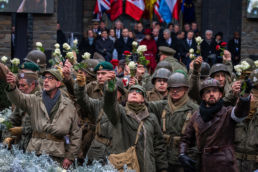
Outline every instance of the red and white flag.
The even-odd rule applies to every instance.
[[[160,13],[159,12],[159,8],[160,0],[157,0],[154,6],[154,12],[157,16],[159,20],[160,23],[164,22],[164,21]]]
[[[105,12],[108,14],[109,14],[110,18],[112,21],[119,17],[121,14],[122,16],[123,10],[123,1],[121,0],[113,0],[109,1],[111,2],[111,9]]]
[[[127,14],[133,18],[138,21],[139,20],[140,20],[144,11],[145,7],[144,0],[126,0],[126,4],[125,13]]]

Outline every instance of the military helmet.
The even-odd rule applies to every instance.
[[[92,76],[95,76],[96,75],[94,71],[94,69],[99,63],[100,62],[96,59],[88,59],[84,60],[81,62],[86,64],[85,68],[82,69]]]
[[[171,73],[168,69],[164,68],[159,68],[161,69],[156,70],[152,76],[152,84],[155,84],[155,79],[160,78],[165,79],[169,80],[168,79],[171,74]]]
[[[255,63],[254,62],[251,58],[241,58],[240,63],[244,61],[246,61],[250,66],[251,67],[247,70],[250,71],[251,71],[255,69],[256,67]]]
[[[210,77],[206,79],[201,83],[200,94],[202,96],[204,89],[205,89],[209,87],[215,87],[219,88],[220,91],[223,92],[223,88],[219,86],[221,85],[220,84],[219,81]]]
[[[231,75],[231,74],[228,68],[225,64],[219,63],[216,64],[211,67],[209,76],[211,77],[215,76],[213,75],[218,72],[222,72],[227,73],[230,77]]]
[[[255,86],[258,86],[258,69],[256,69],[253,71],[252,72],[250,75],[250,79],[253,85],[253,86],[257,87]]]
[[[146,91],[144,87],[140,85],[133,85],[129,88],[128,92],[131,92],[129,91],[133,89],[137,89],[140,90],[143,94],[145,98],[146,96]]]
[[[200,77],[202,78],[200,79],[204,79],[208,77],[209,77],[210,67],[210,65],[206,62],[202,62],[201,67],[201,73],[200,71],[201,75]]]
[[[45,67],[46,65],[46,56],[42,51],[38,50],[33,50],[29,52],[24,60],[27,61],[32,62],[37,64],[41,67]]]
[[[169,88],[178,87],[188,87],[189,89],[189,82],[187,76],[182,73],[176,72],[171,75],[170,76],[168,79],[168,90]]]
[[[172,67],[171,63],[165,60],[164,60],[162,61],[161,61],[157,64],[156,69],[157,70],[161,68],[165,68],[169,70],[171,73],[172,71]]]

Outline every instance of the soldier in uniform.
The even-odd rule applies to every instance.
[[[238,94],[240,89],[241,83],[240,81],[236,81],[232,83],[231,74],[231,73],[228,68],[225,64],[218,63],[214,65],[213,65],[210,70],[210,77],[211,77],[219,81],[220,85],[220,87],[222,87],[224,91],[223,94],[223,100],[225,105],[228,106],[230,105],[233,106],[235,105],[238,98]]]
[[[91,144],[87,153],[87,155],[90,164],[93,160],[97,160],[103,163],[103,164],[106,163],[106,157],[111,153],[115,153],[122,152],[123,150],[120,145],[121,141],[121,126],[117,127],[114,127],[108,119],[106,115],[103,111],[103,99],[94,99],[90,98],[87,94],[84,93],[85,89],[83,84],[79,85],[77,98],[80,103],[84,108],[86,113],[92,116],[90,117],[95,119],[96,123],[96,128],[94,138]],[[121,80],[117,80],[116,84],[118,89],[117,90],[117,99],[118,101],[122,98],[123,97],[121,96],[126,94],[123,84]],[[77,82],[85,83],[83,81],[86,79],[84,74],[79,73],[77,76]],[[108,76],[106,77],[111,78],[115,74],[114,72],[110,72]]]
[[[28,145],[27,150],[29,152],[34,152],[38,155],[44,153],[48,154],[55,160],[62,163],[63,168],[67,169],[72,163],[78,155],[81,139],[81,131],[78,125],[78,116],[75,108],[72,102],[67,98],[62,95],[59,89],[61,85],[62,77],[59,71],[54,69],[49,69],[51,70],[46,70],[43,74],[44,81],[43,88],[43,92],[38,92],[30,95],[21,93],[16,87],[16,77],[13,73],[9,72],[7,75],[7,82],[9,86],[6,91],[9,100],[24,111],[28,112],[30,116],[32,129],[33,130],[32,137]]]
[[[171,64],[172,68],[172,72],[174,72],[178,70],[182,70],[187,73],[187,69],[186,69],[185,65],[182,64],[178,62],[178,61],[174,56],[176,52],[174,49],[164,46],[161,46],[159,47],[160,61],[166,60],[164,61],[168,61]]]
[[[167,99],[167,92],[168,94],[167,87],[167,81],[171,73],[168,69],[163,68],[159,68],[161,69],[156,70],[153,75],[152,78],[152,83],[154,86],[153,90],[151,91],[147,91],[147,101],[155,101]]]
[[[246,89],[241,91],[244,91],[244,95],[240,97],[238,102],[235,107],[230,106],[225,108],[221,99],[223,94],[223,90],[220,86],[220,82],[212,78],[208,78],[203,82],[200,90],[200,94],[203,100],[200,106],[199,111],[195,112],[191,118],[181,138],[180,149],[180,154],[179,159],[183,166],[190,168],[193,168],[194,162],[187,154],[188,148],[196,144],[201,154],[201,172],[220,172],[222,171],[233,172],[237,171],[236,160],[234,154],[233,142],[234,140],[234,129],[237,122],[240,122],[245,119],[249,112],[250,104],[250,96],[251,86],[250,81],[246,81]]]
[[[178,172],[185,171],[178,160],[179,152],[179,144],[180,138],[185,129],[186,126],[195,110],[199,107],[189,99],[188,94],[189,82],[187,76],[181,73],[175,72],[169,77],[168,82],[168,100],[164,101],[156,102],[148,102],[149,111],[154,113],[158,117],[163,133],[163,135],[167,142],[167,151],[168,155],[169,171],[173,171]],[[190,152],[194,157],[197,153],[195,147]],[[188,169],[184,169],[187,171]]]
[[[257,138],[258,132],[258,68],[251,73],[250,77],[252,84],[253,82],[253,87],[251,91],[252,95],[251,103],[250,107],[250,111],[246,119],[240,123],[237,124],[235,130],[235,145],[236,157],[238,161],[238,165],[239,169],[240,172],[254,171],[258,169],[258,136]]]
[[[109,82],[105,87],[104,103],[103,108],[105,113],[114,127],[121,125],[123,138],[120,141],[119,147],[124,148],[124,151],[130,147],[134,145],[136,146],[136,152],[141,172],[158,171],[167,171],[167,163],[166,148],[164,139],[162,136],[162,132],[159,125],[157,117],[152,113],[149,112],[145,104],[146,91],[142,86],[138,85],[134,85],[129,88],[127,101],[125,107],[121,106],[118,102],[116,97],[117,89],[109,86]]]
[[[12,126],[13,127],[9,129],[11,136],[12,137],[5,138],[4,143],[8,144],[8,148],[10,145],[14,139],[15,139],[14,143],[18,145],[18,148],[24,151],[26,151],[26,149],[31,138],[32,132],[31,123],[30,118],[27,112],[24,111],[17,107],[16,107],[13,112],[9,118],[10,123],[11,122]],[[25,71],[21,71],[18,75],[18,86],[20,91],[25,94],[34,94],[38,91],[40,91],[40,88],[38,84],[38,76],[35,72]]]

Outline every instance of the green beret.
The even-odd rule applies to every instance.
[[[24,62],[21,66],[21,67],[19,68],[24,69],[30,70],[36,72],[34,71],[39,71],[40,70],[39,66],[35,63],[31,62]]]
[[[104,61],[101,62],[94,68],[94,72],[96,72],[100,70],[105,70],[112,71],[113,70],[113,66],[110,62]]]
[[[159,48],[159,53],[162,54],[166,55],[171,56],[175,55],[176,51],[173,49],[166,46],[159,46],[158,50]]]
[[[59,70],[55,69],[49,69],[43,72],[43,76],[46,76],[44,75],[48,73],[54,76],[58,81],[62,81],[63,78],[62,77],[61,72],[60,74]]]

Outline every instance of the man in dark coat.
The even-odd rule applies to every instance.
[[[111,41],[108,37],[108,35],[107,30],[102,30],[101,33],[101,38],[97,40],[96,41],[95,46],[95,50],[99,53],[104,57],[106,61],[110,61],[112,58],[112,54],[114,46],[113,41]]]
[[[239,32],[235,32],[234,35],[233,39],[231,39],[228,43],[228,50],[231,52],[233,65],[235,65],[239,63],[240,59],[240,55],[241,41]]]
[[[205,34],[205,38],[204,40],[201,44],[201,54],[205,62],[208,62],[209,61],[208,56],[212,54],[215,54],[215,43],[213,39],[212,38],[213,34],[212,30],[206,30]]]
[[[123,52],[126,51],[132,51],[132,45],[133,39],[128,37],[129,32],[127,28],[124,28],[122,31],[122,37],[120,37],[120,38],[116,40],[115,45],[115,47],[118,53],[118,58],[119,60],[122,59]]]
[[[203,100],[198,111],[194,113],[188,124],[184,133],[181,139],[180,148],[180,154],[179,159],[183,166],[190,168],[196,163],[192,160],[185,154],[188,148],[196,144],[201,154],[201,172],[219,172],[224,171],[229,172],[233,172],[237,171],[236,162],[234,155],[233,143],[234,137],[234,129],[237,122],[240,122],[245,119],[249,112],[250,106],[250,98],[251,84],[249,80],[245,80],[247,87],[245,90],[240,90],[244,92],[240,98],[236,106],[225,107],[221,99],[223,92],[218,81],[212,78],[208,78],[203,82],[201,87],[200,94]]]

